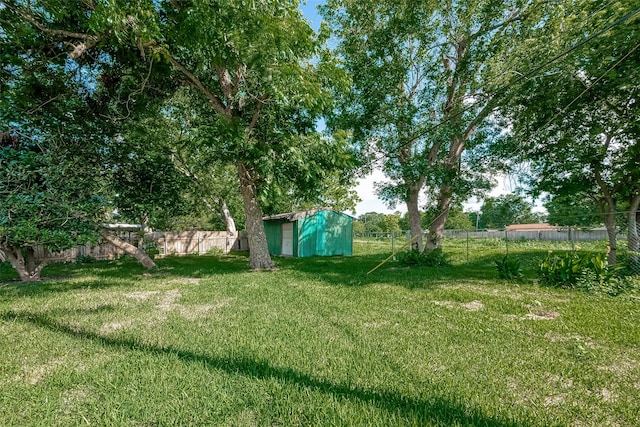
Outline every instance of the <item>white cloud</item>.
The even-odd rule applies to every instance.
[[[375,169],[372,173],[363,178],[358,180],[358,184],[356,190],[359,196],[362,201],[356,205],[356,217],[367,212],[375,212],[388,214],[397,211],[404,213],[407,211],[405,203],[400,203],[393,209],[388,208],[378,197],[375,193],[374,183],[379,182],[388,181],[381,170]],[[504,175],[498,175],[496,178],[498,185],[489,192],[488,196],[495,197],[513,192],[515,185],[509,177]],[[483,203],[482,200],[474,197],[469,199],[462,204],[465,211],[479,211]],[[538,200],[534,206],[534,211],[545,211]],[[423,199],[420,203],[424,203]]]

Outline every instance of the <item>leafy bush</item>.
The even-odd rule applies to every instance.
[[[504,279],[519,279],[523,277],[523,271],[520,264],[519,260],[514,258],[510,258],[507,254],[505,257],[495,262],[498,273],[499,278]]]
[[[539,270],[539,276],[542,283],[546,285],[556,287],[581,289],[587,291],[593,291],[600,290],[607,287],[613,276],[613,272],[608,267],[605,253],[594,253],[590,252],[579,254],[576,252],[571,252],[560,255],[555,255],[550,250],[545,259],[540,263]]]
[[[583,275],[585,276],[578,279],[577,288],[590,292],[606,294],[610,296],[618,296],[622,294],[636,294],[640,293],[640,276],[613,276],[605,281],[598,281],[592,272],[588,271]]]
[[[96,258],[90,255],[77,255],[75,261],[78,264],[86,264],[93,263],[97,261]]]
[[[426,249],[422,252],[416,249],[408,250],[400,253],[398,257],[398,261],[401,265],[410,267],[417,266],[438,267],[449,266],[450,262],[446,254],[442,250],[441,248],[436,248],[434,249]]]
[[[160,249],[158,247],[156,242],[151,240],[144,240],[143,244],[142,249],[149,257],[153,259],[154,258],[160,253]]]

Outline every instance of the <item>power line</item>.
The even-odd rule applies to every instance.
[[[499,89],[493,97],[487,103],[494,102],[506,92],[511,87],[535,75],[545,68],[561,59],[615,27],[628,20],[640,12],[640,8],[638,8],[611,23],[602,29],[561,52],[542,64],[534,68],[527,73],[519,76],[518,78]],[[406,148],[410,144],[454,119],[462,117],[470,109],[463,109],[462,111],[441,121],[430,126],[405,142],[398,145],[398,149]],[[388,157],[384,152],[370,161],[369,165],[372,166]],[[595,14],[604,9],[604,6],[589,17],[592,18]],[[584,28],[587,24],[585,23]]]
[[[586,86],[586,88],[563,108],[557,113],[548,121],[540,128],[533,132],[533,136],[534,135],[543,130],[556,119],[562,114],[578,100],[610,72],[621,63],[631,55],[640,45],[640,44],[636,44],[632,49],[609,68],[593,82]]]

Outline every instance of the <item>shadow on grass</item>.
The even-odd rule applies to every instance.
[[[9,311],[1,314],[0,317],[3,321],[28,323],[58,333],[67,335],[77,339],[100,343],[102,346],[145,352],[158,355],[165,354],[173,356],[186,363],[194,362],[210,369],[220,370],[229,374],[237,374],[260,380],[277,380],[343,399],[362,402],[382,408],[391,413],[399,415],[411,424],[420,425],[431,423],[442,425],[463,425],[497,427],[511,427],[532,425],[518,421],[504,420],[483,414],[481,410],[444,396],[434,394],[427,399],[417,399],[384,390],[379,391],[321,380],[289,368],[272,366],[266,361],[240,357],[236,358],[213,357],[173,347],[160,347],[139,343],[133,340],[112,338],[66,325],[47,316],[34,313]]]
[[[389,255],[378,253],[345,257],[273,258],[281,271],[272,274],[288,274],[306,279],[319,281],[335,286],[363,286],[382,283],[413,289],[423,289],[448,283],[469,280],[499,281],[494,261],[502,258],[505,254],[489,253],[477,256],[469,262],[458,262],[448,267],[403,267],[397,261],[391,260],[372,273],[366,274]],[[249,272],[247,254],[240,253],[221,256],[209,255],[194,255],[162,258],[157,260],[158,269],[145,271],[138,262],[129,258],[78,265],[74,264],[52,265],[45,272],[47,276],[44,281],[36,283],[5,282],[0,288],[18,295],[36,295],[41,293],[62,292],[84,288],[99,288],[119,285],[123,286],[134,285],[138,280],[184,278],[204,278],[230,274],[240,274]],[[536,275],[537,262],[546,255],[547,250],[529,250],[510,254],[510,256],[519,259],[525,272],[525,281],[532,282]],[[90,283],[82,280],[66,279],[54,280],[50,276],[74,276],[78,278],[93,276],[99,279]]]
[[[477,258],[468,263],[458,263],[445,267],[405,267],[392,259],[371,273],[368,273],[386,258],[380,255],[364,255],[348,257],[328,257],[296,258],[284,259],[277,261],[282,269],[300,273],[309,279],[322,281],[330,285],[343,286],[362,286],[372,284],[387,284],[401,286],[410,289],[423,289],[448,283],[470,280],[475,280],[495,282],[499,281],[495,261],[504,256],[490,254]],[[538,258],[542,258],[541,253],[525,254],[521,262],[525,270],[525,278],[523,282],[532,282],[536,276],[535,267]],[[515,255],[519,260],[521,255]]]
[[[216,275],[249,272],[247,256],[241,255],[210,256],[206,255],[200,256],[194,255],[169,257],[156,260],[158,268],[151,270],[145,270],[136,260],[126,257],[117,260],[99,261],[82,264],[68,263],[52,264],[47,266],[43,272],[42,280],[37,282],[22,282],[16,278],[11,267],[0,276],[0,291],[18,296],[35,296],[41,294],[72,291],[78,289],[100,289],[109,287],[132,286],[138,281],[157,278],[164,279],[189,277],[198,278],[211,277]],[[93,277],[97,280],[84,280],[88,277]]]

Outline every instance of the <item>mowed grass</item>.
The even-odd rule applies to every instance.
[[[498,280],[493,264],[504,252],[489,248],[474,251],[469,262],[450,244],[454,266],[437,269],[404,269],[391,261],[370,275],[365,274],[390,254],[387,242],[356,241],[355,257],[277,259],[278,272],[248,272],[246,255],[172,257],[158,260],[159,269],[149,274],[131,260],[75,265],[51,265],[44,273],[52,278],[37,284],[0,283],[0,425],[129,425],[133,426],[190,425],[257,426],[323,425],[510,426],[638,426],[640,419],[640,300],[632,295],[614,298],[538,287],[532,268],[545,249],[522,250],[526,279],[519,282]],[[0,280],[14,277],[5,267]]]

